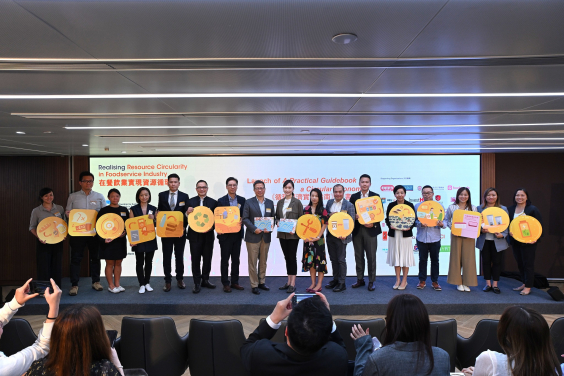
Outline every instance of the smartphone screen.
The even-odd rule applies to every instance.
[[[310,298],[314,296],[316,296],[316,294],[295,294],[292,298],[292,306],[295,306],[301,302],[302,300]]]
[[[40,296],[44,296],[45,292],[46,289],[50,289],[49,291],[53,294],[53,290],[50,281],[31,281],[29,285],[30,289],[29,294],[34,294],[36,293],[40,295]]]

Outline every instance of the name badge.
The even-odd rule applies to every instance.
[[[291,206],[290,208],[289,206],[286,210],[286,212],[291,212],[292,210]]]
[[[266,212],[269,213],[271,212],[271,209],[270,208],[266,208]]]
[[[121,214],[120,212],[121,216],[126,216],[126,212],[121,212]]]
[[[341,212],[346,213],[347,213],[347,210],[341,210]]]
[[[56,217],[61,217],[61,214],[58,212],[54,214]]]
[[[237,207],[240,208],[241,206],[241,204],[237,204]]]
[[[181,202],[177,205],[180,206],[185,206],[185,202]]]
[[[149,210],[148,213],[149,215],[153,214],[152,210]]]
[[[93,205],[97,205],[97,201],[91,201],[90,204]]]

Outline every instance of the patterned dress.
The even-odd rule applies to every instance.
[[[325,240],[323,234],[322,234],[320,239],[316,242],[312,243],[304,241],[303,257],[302,262],[303,266],[301,271],[306,272],[313,268],[320,273],[327,273],[327,265],[325,247]],[[327,222],[329,218],[328,213],[324,207],[322,215],[314,214],[320,221],[322,226]],[[310,206],[304,207],[304,214],[313,214]]]
[[[90,376],[121,376],[118,369],[109,360],[103,359],[104,360],[95,361],[92,365],[90,369]],[[26,376],[48,376],[53,375],[46,370],[44,366],[47,360],[46,358],[43,358],[32,363],[32,364],[26,374]]]

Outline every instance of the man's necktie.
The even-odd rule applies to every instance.
[[[169,205],[170,205],[171,210],[174,210],[175,208],[175,202],[174,197],[175,193],[171,193]]]

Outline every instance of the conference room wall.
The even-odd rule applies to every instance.
[[[495,158],[495,182],[500,195],[502,204],[508,206],[512,205],[513,195],[518,187],[522,187],[528,190],[533,204],[539,208],[543,221],[543,233],[536,251],[535,271],[549,278],[564,278],[564,175],[561,170],[564,165],[564,153],[496,153]],[[512,253],[512,249],[508,249],[505,253],[503,270],[512,271],[517,271],[517,266]]]

